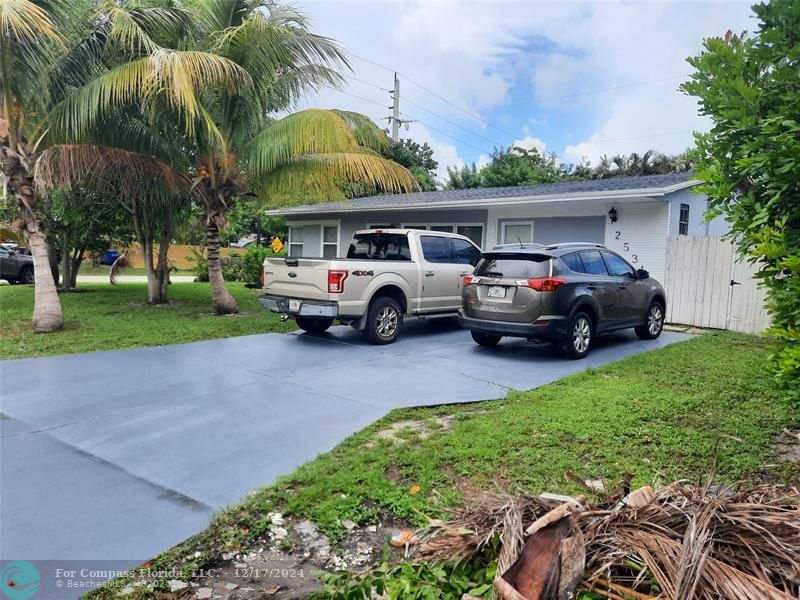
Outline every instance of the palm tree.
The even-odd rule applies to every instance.
[[[0,0],[0,158],[2,162],[2,183],[18,205],[20,216],[18,223],[30,247],[34,262],[35,279],[34,332],[52,332],[63,328],[63,313],[49,266],[47,240],[43,228],[42,205],[47,199],[41,194],[45,187],[36,181],[40,159],[49,147],[77,160],[63,159],[60,165],[68,171],[57,173],[45,166],[51,184],[73,182],[100,174],[82,169],[105,165],[119,172],[127,165],[132,169],[149,163],[143,172],[150,174],[160,170],[147,155],[132,155],[97,144],[87,146],[76,144],[57,146],[60,141],[83,142],[96,126],[136,103],[153,106],[159,99],[184,114],[188,130],[202,118],[197,101],[197,91],[210,85],[227,85],[235,89],[250,82],[248,74],[223,57],[196,52],[176,51],[160,47],[153,38],[174,35],[185,28],[187,13],[179,9],[138,4],[132,8],[112,0],[102,0],[97,7],[88,0],[71,2],[56,0]],[[131,169],[127,178],[118,179],[131,184]]]
[[[416,179],[404,168],[379,156],[388,141],[383,131],[361,114],[315,109],[301,111],[276,120],[272,115],[291,108],[304,92],[341,83],[335,67],[347,65],[343,52],[331,39],[311,33],[305,17],[292,8],[255,0],[192,0],[188,3],[197,18],[198,30],[193,38],[198,50],[212,52],[232,62],[248,74],[253,84],[243,90],[224,86],[210,86],[200,100],[207,127],[197,128],[191,138],[197,162],[194,171],[195,191],[201,199],[204,210],[209,277],[214,308],[218,314],[238,313],[237,303],[225,287],[219,260],[219,230],[226,224],[226,213],[240,195],[258,193],[270,204],[343,198],[340,184],[353,181],[377,190],[402,191],[417,189]]]

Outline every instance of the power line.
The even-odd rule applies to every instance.
[[[623,89],[668,81],[674,81],[681,78],[677,76],[671,77],[644,81],[636,82],[603,88],[601,88],[559,96],[544,97],[539,100],[544,102],[556,100],[561,100],[588,95]],[[519,102],[506,104],[505,107],[529,105],[534,101],[527,102]]]
[[[427,108],[413,101],[406,98],[405,101],[448,123],[470,134],[481,138],[492,143],[496,146],[502,146],[504,145],[483,135],[466,128]]]
[[[401,75],[407,80],[429,94],[439,99],[480,122],[516,140],[517,135],[504,130],[496,126],[476,113],[474,113],[452,102],[448,99],[434,92],[406,75],[401,73],[395,69],[392,69],[386,66],[355,54],[349,53],[353,57],[378,67],[392,72],[396,72]]]
[[[460,143],[470,147],[482,153],[491,154],[491,152],[484,149],[478,147],[470,143],[447,132],[437,128],[424,121],[421,120],[405,113],[404,114],[408,117],[432,130],[448,137]]]

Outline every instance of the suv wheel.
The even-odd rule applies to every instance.
[[[306,332],[315,333],[321,333],[327,330],[333,324],[333,319],[329,318],[298,317],[295,319],[298,326]]]
[[[371,303],[368,311],[366,328],[364,332],[366,336],[372,343],[382,345],[394,342],[398,336],[402,326],[403,318],[402,310],[398,302],[392,298],[383,296],[374,299]]]
[[[489,334],[480,333],[472,331],[471,334],[473,339],[478,345],[488,347],[493,347],[497,345],[502,338],[502,336]]]
[[[592,321],[588,314],[584,312],[577,312],[570,320],[568,328],[568,332],[567,339],[562,342],[559,347],[563,355],[572,359],[582,359],[587,355],[593,341],[593,326]]]
[[[21,284],[35,284],[34,270],[30,267],[26,267],[21,270],[18,280]]]
[[[663,330],[664,320],[664,309],[662,304],[657,301],[652,301],[648,308],[645,324],[634,328],[636,335],[641,339],[646,340],[650,340],[658,338]]]

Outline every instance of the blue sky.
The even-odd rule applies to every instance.
[[[675,154],[691,144],[691,131],[705,129],[709,124],[697,114],[696,102],[676,90],[690,72],[685,58],[700,51],[703,37],[723,34],[727,29],[738,31],[755,29],[748,2],[628,2],[411,0],[298,0],[295,4],[311,18],[314,31],[335,38],[351,56],[350,78],[341,91],[327,90],[307,98],[302,105],[341,108],[365,113],[377,121],[388,115],[393,73],[397,69],[401,83],[401,109],[404,118],[415,121],[400,135],[431,144],[443,177],[447,167],[485,161],[494,146],[522,145],[556,152],[563,162],[579,162],[583,157],[595,163],[601,155],[656,150]]]

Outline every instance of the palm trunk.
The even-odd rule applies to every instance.
[[[82,261],[83,256],[85,251],[85,248],[81,249],[76,249],[71,259],[70,283],[71,289],[77,287],[77,278]]]
[[[35,287],[34,308],[32,321],[34,333],[48,333],[62,330],[64,323],[63,313],[50,266],[47,241],[37,228],[25,228],[26,239],[30,247],[34,265]]]
[[[221,267],[219,249],[219,227],[210,219],[207,226],[207,236],[206,240],[209,280],[211,288],[213,305],[216,313],[220,315],[227,314],[235,314],[239,312],[239,307],[235,300],[225,286],[224,280]]]

